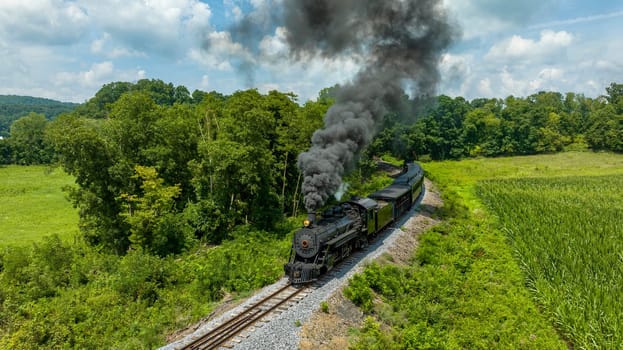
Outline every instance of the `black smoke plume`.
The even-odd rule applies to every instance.
[[[357,154],[370,143],[389,108],[396,110],[402,100],[405,86],[410,86],[412,95],[419,96],[432,96],[440,77],[437,67],[442,53],[452,43],[457,33],[449,23],[448,16],[440,0],[340,0],[286,0],[284,12],[288,43],[293,57],[303,59],[316,56],[333,57],[346,54],[362,58],[363,67],[350,83],[342,86],[337,94],[335,103],[328,111],[324,119],[324,127],[314,133],[310,150],[299,155],[298,164],[304,175],[303,190],[307,211],[313,211],[323,205],[327,198],[336,192],[346,171],[353,163]]]

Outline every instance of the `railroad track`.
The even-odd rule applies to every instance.
[[[227,320],[191,343],[183,347],[182,349],[194,350],[199,349],[217,349],[221,347],[234,347],[227,343],[250,326],[255,324],[280,308],[286,306],[288,302],[293,301],[295,297],[308,288],[307,286],[295,286],[288,284],[253,304],[249,306],[239,314]]]

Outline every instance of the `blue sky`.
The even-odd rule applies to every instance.
[[[341,57],[333,59],[317,58],[304,62],[293,62],[287,59],[283,27],[268,26],[266,35],[257,42],[258,51],[251,52],[237,42],[227,29],[244,15],[251,14],[259,24],[278,12],[284,0],[0,0],[0,94],[30,95],[74,102],[85,102],[104,84],[114,81],[134,81],[144,78],[154,78],[195,89],[227,93],[253,87],[263,92],[273,89],[297,94],[301,102],[315,98],[320,89],[347,81],[360,69],[355,58]],[[453,20],[461,28],[462,36],[440,60],[441,82],[438,93],[469,98],[486,97],[526,96],[542,90],[571,91],[594,97],[605,93],[605,87],[612,82],[623,83],[623,1],[537,0],[512,1],[502,0],[443,0]],[[253,80],[235,68],[242,61],[251,62],[254,68]]]

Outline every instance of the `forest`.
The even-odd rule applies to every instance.
[[[30,247],[6,247],[0,253],[0,348],[64,347],[77,348],[111,347],[150,348],[163,343],[163,335],[205,315],[225,293],[244,293],[270,283],[281,276],[291,237],[301,211],[300,175],[296,156],[309,148],[312,133],[323,126],[323,117],[332,104],[336,87],[323,89],[315,100],[302,103],[295,94],[273,91],[263,94],[255,90],[238,91],[230,95],[188,89],[158,80],[141,80],[135,83],[117,82],[106,84],[87,102],[51,118],[35,110],[11,123],[8,136],[0,139],[0,163],[60,167],[76,181],[64,189],[79,214],[80,235],[73,243],[51,236]],[[371,177],[374,157],[383,155],[423,161],[542,154],[573,150],[623,152],[623,84],[612,83],[601,97],[589,98],[575,93],[541,92],[530,96],[471,100],[442,96],[414,100],[404,95],[403,104],[387,115],[382,130],[358,160],[358,170],[347,178],[354,192],[362,179]]]

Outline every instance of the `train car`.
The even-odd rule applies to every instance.
[[[405,165],[405,170],[400,176],[395,179],[393,183],[385,188],[370,194],[369,197],[377,201],[390,203],[393,207],[392,220],[397,219],[410,209],[417,200],[422,191],[424,178],[422,169],[417,163],[410,163]]]
[[[410,200],[413,205],[419,197],[421,193],[423,188],[424,174],[423,170],[419,164],[415,163],[409,163],[405,165],[405,169],[404,173],[397,177],[393,183],[395,185],[401,185],[408,186],[411,191],[411,196]]]

